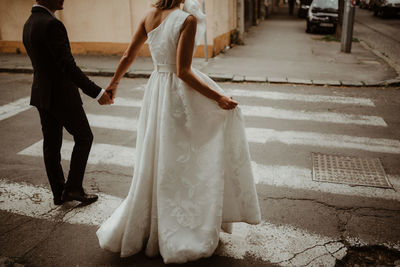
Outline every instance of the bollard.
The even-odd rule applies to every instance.
[[[353,0],[345,0],[344,12],[343,17],[342,35],[341,38],[341,51],[346,53],[350,53],[351,52],[351,48],[353,36],[354,21],[355,15],[355,8]]]

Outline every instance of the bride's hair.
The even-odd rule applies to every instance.
[[[170,9],[175,7],[181,4],[182,0],[157,0],[154,4],[155,7],[160,9],[163,10]]]

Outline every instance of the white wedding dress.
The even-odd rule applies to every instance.
[[[133,179],[128,196],[110,217],[101,226],[97,232],[101,248],[120,253],[121,257],[126,257],[137,253],[144,249],[147,256],[155,256],[161,254],[165,263],[181,263],[211,256],[218,245],[221,222],[244,222],[255,224],[260,223],[260,211],[251,168],[248,146],[245,135],[243,117],[239,108],[229,111],[220,109],[217,104],[186,85],[176,74],[176,61],[177,45],[182,25],[189,14],[179,9],[174,11],[156,28],[148,34],[148,41],[155,67],[146,87],[137,129],[136,160]],[[223,93],[223,90],[206,75],[194,69],[194,73],[204,82],[216,91]]]

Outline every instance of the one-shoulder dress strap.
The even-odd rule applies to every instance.
[[[174,24],[176,32],[180,33],[181,29],[182,29],[183,25],[187,18],[190,14],[181,10],[178,10],[177,12],[176,19]]]

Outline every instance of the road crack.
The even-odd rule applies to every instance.
[[[19,258],[24,258],[31,252],[47,241],[52,237],[54,232],[61,226],[66,223],[65,218],[66,216],[77,208],[81,206],[81,204],[69,208],[64,212],[62,211],[60,207],[56,207],[49,210],[49,211],[43,214],[49,214],[53,211],[60,209],[61,213],[57,215],[59,216],[54,216],[53,219],[54,224],[50,231],[43,239],[39,241],[33,246],[23,253],[21,257]]]
[[[323,205],[329,208],[332,208],[338,211],[356,211],[364,209],[368,209],[376,211],[396,212],[400,213],[400,210],[394,209],[381,208],[371,207],[360,207],[362,206],[356,207],[340,207],[321,201],[315,199],[307,198],[300,198],[280,197],[264,197],[263,200],[283,200],[302,201],[308,201]]]
[[[293,253],[293,256],[288,259],[277,262],[273,262],[273,264],[280,264],[286,262],[290,262],[298,256],[308,251],[318,247],[324,247],[325,249],[328,253],[326,253],[315,258],[305,265],[301,265],[304,266],[306,266],[316,259],[325,255],[328,255],[329,251],[326,247],[326,245],[332,244],[335,243],[342,243],[343,245],[342,249],[344,247],[346,246],[343,244],[343,240],[332,240],[327,242],[326,242],[323,244],[317,244],[313,246],[307,248],[299,252]],[[336,258],[335,256],[334,258]]]
[[[21,227],[26,224],[30,223],[33,219],[29,219],[29,220],[23,222],[15,226],[10,229],[7,230],[3,233],[1,233],[1,236],[3,236]]]

